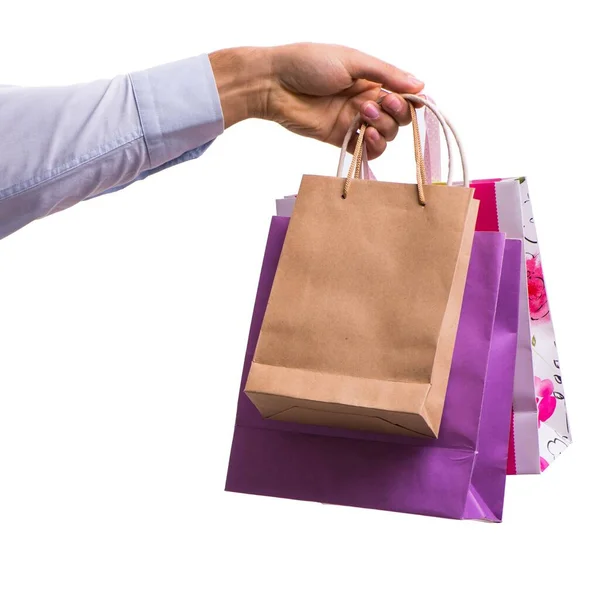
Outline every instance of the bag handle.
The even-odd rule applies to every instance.
[[[439,121],[434,113],[427,108],[417,112],[417,123],[419,131],[419,137],[422,143],[425,175],[425,184],[431,184],[442,181],[441,174],[440,129],[440,125]],[[363,145],[362,160],[362,167],[363,169],[361,177],[363,179],[377,181],[369,166],[367,153]],[[420,97],[429,101],[435,106],[435,101],[429,96],[421,94]],[[385,97],[385,94],[378,101],[380,104]],[[446,144],[448,145],[448,139],[445,135]],[[450,162],[448,170],[450,172]]]
[[[424,144],[424,160],[427,183],[429,184],[441,181],[441,162],[440,139],[440,127],[436,117],[429,110],[425,109],[422,118],[419,118],[419,125],[421,139]],[[423,97],[435,105],[436,104],[433,98],[424,94]]]
[[[421,104],[434,114],[442,127],[448,148],[448,175],[447,184],[452,185],[452,152],[450,144],[450,134],[454,137],[461,160],[463,176],[463,185],[468,188],[469,182],[466,160],[461,142],[453,126],[441,113],[434,104],[423,97],[410,94],[401,95],[408,103],[411,114],[415,155],[415,160],[417,168],[417,182],[419,203],[425,206],[425,197],[424,186],[426,181],[425,168],[415,108],[415,104]],[[364,135],[368,124],[363,123],[360,128],[355,149],[342,194],[343,199],[347,196],[352,179],[359,179],[361,175],[364,149]],[[357,114],[353,120],[343,141],[338,165],[337,176],[342,177],[344,160],[348,145],[361,120],[360,114]],[[378,101],[380,104],[384,97],[381,97]]]

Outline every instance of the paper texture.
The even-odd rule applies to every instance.
[[[476,233],[474,241],[439,439],[434,440],[294,423],[283,423],[263,418],[243,392],[288,226],[287,218],[273,217],[260,278],[242,377],[226,489],[230,491],[446,517],[500,521],[502,514],[513,374],[516,346],[520,242],[505,242],[501,233]]]
[[[521,239],[523,243],[522,254],[519,337],[514,386],[512,430],[508,468],[509,474],[529,474],[542,472],[571,442],[571,438],[565,402],[562,377],[543,272],[540,251],[526,178],[482,180],[473,183],[476,197],[481,203],[477,224],[477,230],[498,230],[506,233],[508,237]]]
[[[427,206],[418,204],[416,185],[353,179],[347,199],[341,199],[344,178],[304,176],[297,198],[245,391],[265,418],[425,437],[438,435],[471,248],[477,204],[469,187],[426,186]]]

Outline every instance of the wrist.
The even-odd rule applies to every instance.
[[[209,54],[209,58],[220,98],[224,121],[224,127],[227,128],[243,120],[251,118],[266,118],[268,99],[272,82],[272,60],[269,48],[246,47],[220,50]]]

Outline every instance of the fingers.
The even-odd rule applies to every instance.
[[[370,161],[377,158],[384,152],[387,147],[387,142],[376,129],[370,127],[366,129],[364,143],[367,148],[367,156]],[[356,142],[358,138],[358,134],[355,133],[348,144],[348,151],[351,155],[356,148]]]
[[[393,140],[398,132],[398,126],[402,126],[408,124],[411,120],[410,111],[406,100],[398,95],[390,93],[380,99],[381,105],[373,101],[368,101],[362,104],[360,109],[363,120],[378,130],[383,137],[388,141]]]
[[[365,133],[365,140],[367,148],[367,155],[369,159],[375,159],[383,153],[387,147],[387,142],[375,128],[369,126]]]
[[[390,91],[397,93],[419,93],[424,87],[424,83],[419,80],[412,75],[390,64],[356,50],[345,48],[344,63],[350,75],[356,79],[364,79],[381,84],[385,88]]]
[[[398,130],[398,123],[393,116],[384,112],[378,104],[373,101],[368,101],[362,104],[360,111],[363,120],[378,131],[381,136],[387,141],[391,141],[396,137]]]
[[[390,115],[395,120],[398,125],[406,125],[411,122],[410,110],[407,101],[398,95],[393,93],[388,93],[383,99],[381,103],[382,109]]]
[[[364,142],[367,149],[367,156],[369,160],[375,159],[383,153],[387,147],[387,142],[376,129],[372,127],[368,127],[365,132],[365,137]],[[348,152],[353,153],[355,149],[358,135],[354,135],[348,146]]]

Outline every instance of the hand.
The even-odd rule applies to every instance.
[[[302,43],[271,48],[239,48],[214,52],[210,57],[223,109],[226,128],[246,118],[257,117],[275,121],[293,132],[335,145],[339,147],[354,117],[359,110],[364,121],[370,124],[366,134],[366,141],[369,158],[373,159],[382,154],[388,142],[395,137],[399,126],[411,122],[407,102],[396,93],[419,93],[425,86],[411,75],[391,65],[353,49],[342,46]],[[382,87],[390,92],[379,106],[375,101],[384,94]]]

